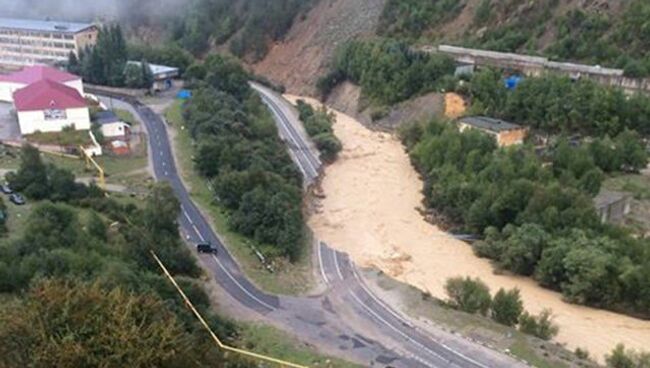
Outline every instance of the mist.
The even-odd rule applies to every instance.
[[[84,0],[0,0],[0,17],[7,17],[37,19],[52,19],[64,21],[85,21],[108,20],[118,20],[134,26],[159,22],[181,13],[184,8],[191,0]]]

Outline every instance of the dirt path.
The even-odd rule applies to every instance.
[[[400,142],[389,134],[372,132],[348,116],[339,113],[334,128],[344,147],[337,162],[327,168],[321,185],[326,196],[322,201],[320,210],[310,218],[309,223],[317,237],[334,247],[349,253],[354,260],[363,266],[375,266],[394,277],[429,292],[440,299],[445,297],[443,287],[447,278],[461,275],[479,277],[489,285],[493,293],[500,288],[520,288],[527,310],[537,314],[544,308],[552,308],[561,331],[556,340],[573,349],[579,347],[588,349],[593,357],[602,362],[604,356],[618,343],[623,343],[628,347],[647,350],[650,345],[650,322],[608,312],[564,303],[560,294],[541,288],[528,278],[495,275],[489,262],[475,257],[470,246],[450,237],[424,220],[417,210],[423,198],[421,192],[422,184]]]

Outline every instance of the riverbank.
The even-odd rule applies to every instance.
[[[572,350],[578,347],[588,350],[593,358],[603,363],[603,358],[617,343],[624,343],[627,347],[642,350],[650,346],[650,321],[644,321],[611,312],[564,303],[560,294],[540,287],[530,278],[495,274],[489,262],[474,255],[470,246],[449,236],[433,225],[426,222],[418,210],[422,202],[422,182],[398,139],[390,134],[371,131],[347,115],[338,112],[334,132],[344,145],[336,162],[326,168],[321,184],[324,195],[308,222],[318,238],[347,253],[361,266],[374,266],[396,279],[410,284],[439,298],[445,298],[444,285],[448,278],[462,275],[480,278],[489,285],[493,294],[500,288],[519,288],[527,310],[536,314],[545,308],[552,309],[561,331],[555,340]]]

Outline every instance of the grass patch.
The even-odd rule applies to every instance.
[[[289,361],[295,363],[312,367],[345,368],[356,368],[361,366],[337,358],[325,357],[320,354],[313,348],[301,342],[287,334],[272,327],[258,324],[241,324],[240,339],[242,347],[257,353],[268,355],[272,357]]]
[[[64,130],[60,132],[36,132],[32,134],[23,136],[26,140],[32,143],[45,145],[72,146],[76,147],[80,145],[88,145],[93,143],[88,130]]]
[[[567,368],[568,365],[560,362],[554,361],[553,362],[549,361],[549,357],[540,357],[536,351],[530,347],[530,345],[525,338],[517,338],[515,342],[510,346],[510,352],[514,355],[524,360],[533,366],[539,368]],[[544,354],[550,354],[545,352]]]
[[[606,179],[603,184],[603,187],[610,190],[628,192],[638,200],[650,200],[650,176],[638,174],[620,174],[622,175],[613,176]]]
[[[127,110],[123,109],[114,109],[112,110],[119,119],[124,122],[129,123],[132,127],[136,125],[137,124],[137,120],[136,120],[131,112]]]
[[[193,159],[193,142],[186,129],[184,130],[181,110],[183,101],[178,101],[166,110],[165,115],[167,121],[174,129],[174,148],[177,165],[180,174],[187,185],[191,197],[203,211],[209,215],[208,220],[237,260],[245,274],[258,286],[265,291],[278,294],[300,294],[312,289],[313,281],[311,263],[311,247],[305,247],[305,252],[299,261],[293,264],[286,262],[277,265],[275,272],[271,273],[265,269],[253,252],[252,245],[262,248],[250,239],[230,230],[227,213],[216,203],[207,182],[195,173]]]

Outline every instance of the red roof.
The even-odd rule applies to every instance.
[[[17,111],[28,111],[54,109],[64,110],[65,109],[86,107],[87,104],[85,100],[76,89],[67,86],[48,79],[44,79],[19,90],[13,93],[14,101]]]
[[[0,81],[19,83],[28,85],[44,79],[49,79],[61,83],[79,79],[81,77],[50,67],[37,65],[35,66],[26,67],[20,71],[6,75],[0,75]]]

